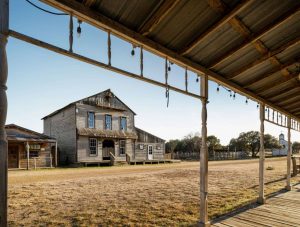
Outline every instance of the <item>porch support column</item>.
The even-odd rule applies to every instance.
[[[203,227],[207,227],[211,225],[208,219],[208,207],[207,203],[208,189],[208,157],[207,136],[207,112],[208,90],[208,79],[207,75],[203,75],[202,77],[201,75],[201,95],[203,98],[201,99],[202,105],[202,139],[200,154],[200,219],[199,226]]]
[[[55,142],[55,167],[59,166],[58,165],[58,160],[57,153],[58,155],[57,148],[57,142]]]
[[[265,106],[262,102],[260,105],[260,142],[259,161],[259,195],[258,202],[259,204],[263,204],[265,203],[264,186],[264,169],[265,159],[264,140],[264,129],[265,111]]]
[[[291,118],[289,115],[287,124],[288,128],[288,143],[287,160],[287,176],[286,189],[290,191],[292,189],[290,180],[291,178],[291,157],[292,153],[291,140]]]
[[[26,154],[27,160],[27,170],[29,170],[30,160],[29,161],[30,151],[30,147],[28,142],[26,142],[25,149],[26,147],[26,152],[27,156]]]
[[[9,5],[8,0],[0,0],[0,227],[7,227],[7,184],[8,186],[7,177],[7,171],[8,163],[7,165],[8,157],[8,153],[7,138],[5,130],[5,125],[7,113],[7,102],[6,89],[7,89],[6,85],[8,73],[8,69],[6,52],[6,48],[9,26]]]

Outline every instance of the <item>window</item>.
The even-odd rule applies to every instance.
[[[120,117],[120,130],[122,130],[126,131],[127,129],[127,118],[125,117]]]
[[[95,113],[93,112],[88,112],[88,128],[95,128]]]
[[[112,116],[110,115],[105,115],[105,129],[108,130],[112,130]]]
[[[125,150],[126,146],[126,141],[124,140],[120,140],[120,155],[125,155],[126,149]]]
[[[90,137],[89,142],[90,155],[96,155],[97,153],[97,139],[95,138],[91,138]]]
[[[39,144],[29,144],[29,158],[39,157],[39,153],[41,149],[41,145]],[[24,158],[27,159],[27,152],[25,147],[25,149]]]

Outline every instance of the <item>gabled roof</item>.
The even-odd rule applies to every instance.
[[[157,140],[160,140],[161,142],[165,142],[165,140],[150,133],[139,128],[135,127],[137,133],[140,140],[140,136],[143,134],[145,134],[152,137],[153,138]]]
[[[44,134],[39,133],[35,131],[19,126],[15,124],[10,124],[5,126],[6,134],[7,132],[7,137],[8,141],[26,141],[45,142],[56,142],[56,139],[52,137],[50,137]]]
[[[71,103],[57,110],[42,118],[42,120],[46,119],[47,118],[55,115],[65,109],[74,105],[76,105],[75,104],[90,98],[95,97],[104,93],[106,93],[108,92],[115,98],[130,111],[135,115],[137,114],[129,107],[120,99],[109,89],[103,91],[90,96],[84,98]],[[104,106],[102,107],[106,108],[108,107]],[[111,107],[110,109],[112,109]]]

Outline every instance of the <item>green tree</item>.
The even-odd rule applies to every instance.
[[[256,157],[259,151],[260,145],[260,133],[257,131],[250,131],[248,132],[244,132],[240,133],[239,137],[231,139],[231,140],[229,145],[231,150],[232,149],[242,150],[250,153],[252,157]],[[265,148],[269,149],[276,148],[280,148],[281,146],[278,140],[273,136],[269,134],[265,134],[264,137],[265,142],[264,144]]]

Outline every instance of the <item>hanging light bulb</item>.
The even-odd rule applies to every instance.
[[[82,30],[81,27],[82,21],[78,19],[78,23],[77,32],[77,37],[79,38],[81,34]]]
[[[132,45],[131,55],[134,56],[135,54],[135,49],[134,51],[135,47],[136,46]]]
[[[197,76],[196,81],[198,84],[199,80],[199,77]]]
[[[230,94],[230,97],[232,97],[232,92],[233,91],[229,90]]]
[[[233,97],[234,100],[236,97],[236,92],[234,92]]]
[[[171,62],[169,60],[168,69],[169,73],[171,70]]]
[[[220,90],[220,84],[218,84],[217,91],[218,93]]]
[[[257,110],[259,107],[259,103],[257,103]]]
[[[248,99],[247,97],[245,103],[248,104]]]

